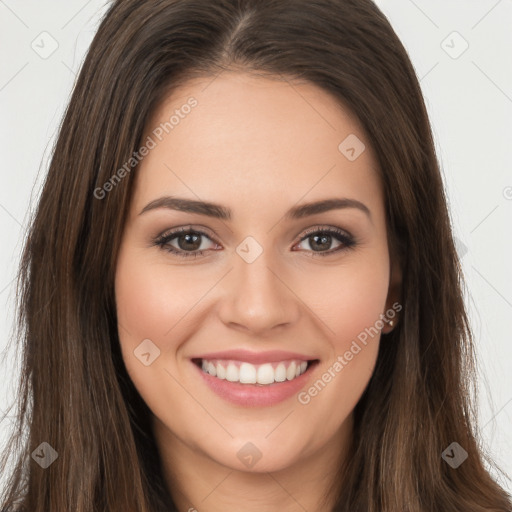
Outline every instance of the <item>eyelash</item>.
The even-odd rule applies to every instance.
[[[196,258],[203,255],[205,250],[188,251],[178,250],[168,244],[179,235],[188,234],[194,234],[203,236],[213,241],[209,235],[199,229],[194,229],[191,227],[182,227],[163,234],[157,237],[152,244],[159,247],[163,250],[184,258],[191,257]],[[353,248],[357,244],[353,237],[344,231],[338,228],[326,227],[316,227],[306,230],[303,237],[299,240],[299,244],[314,234],[323,234],[332,235],[340,241],[342,245],[333,250],[325,251],[312,251],[311,257],[325,257],[341,251]]]

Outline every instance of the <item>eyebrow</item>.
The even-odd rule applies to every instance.
[[[165,196],[154,200],[147,204],[138,215],[141,215],[149,211],[161,208],[188,212],[229,221],[232,220],[232,213],[230,209],[221,205],[214,203],[169,196]],[[299,219],[337,209],[355,208],[362,211],[371,219],[371,213],[368,207],[363,203],[357,200],[348,198],[330,198],[293,207],[284,215],[285,219],[290,220]]]

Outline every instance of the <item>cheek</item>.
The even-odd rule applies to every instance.
[[[204,282],[200,283],[187,279],[185,270],[173,269],[171,281],[167,279],[171,271],[145,258],[136,250],[131,249],[120,252],[117,265],[115,288],[118,329],[122,355],[128,373],[137,389],[151,408],[156,407],[158,402],[152,403],[160,394],[155,395],[155,389],[166,389],[174,382],[164,370],[175,372],[173,360],[181,342],[179,333],[184,329],[190,329],[189,321],[193,318],[191,310],[208,288]]]
[[[334,339],[338,348],[343,349],[349,341],[357,338],[361,339],[365,336],[359,336],[371,328],[375,328],[376,322],[380,330],[383,326],[380,321],[380,315],[384,312],[388,289],[387,272],[367,268],[359,272],[351,272],[349,276],[344,276],[343,282],[338,283],[341,290],[336,301],[332,307],[337,309],[337,317],[334,311],[331,312],[335,332]]]
[[[190,279],[190,269],[174,267],[170,269],[161,263],[157,264],[133,250],[128,250],[120,253],[117,266],[115,293],[120,336],[125,340],[136,341],[140,342],[147,338],[153,339],[162,349],[170,348],[173,342],[173,333],[180,329],[187,323],[191,310],[211,285],[211,279]]]
[[[389,260],[383,256],[384,252],[378,251],[378,257],[364,258],[351,260],[353,264],[342,266],[336,271],[331,270],[323,276],[319,274],[315,280],[315,294],[311,295],[316,301],[312,308],[321,320],[321,337],[329,343],[329,352],[318,369],[317,380],[298,397],[300,403],[307,405],[311,412],[320,413],[326,403],[336,404],[331,418],[326,421],[333,430],[349,414],[360,398],[373,372],[378,354],[381,330],[384,325],[381,315],[385,312],[389,281]]]
[[[389,262],[380,252],[378,257],[372,258],[359,258],[354,257],[350,264],[342,265],[337,269],[325,269],[321,272],[317,273],[314,280],[308,280],[309,290],[303,288],[302,296],[308,297],[308,304],[321,320],[324,327],[323,331],[330,341],[336,351],[345,350],[355,338],[366,329],[373,327],[385,311],[389,282]],[[379,322],[379,330],[384,326]]]

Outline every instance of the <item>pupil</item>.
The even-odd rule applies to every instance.
[[[185,239],[186,240],[185,245],[184,247],[183,244],[179,243],[180,248],[182,249],[197,250],[200,245],[200,242],[198,243],[200,237],[199,235],[189,234],[191,233],[183,235],[177,240],[182,241],[180,240]],[[189,245],[186,244],[192,244],[192,247]]]
[[[317,248],[324,249],[329,249],[331,236],[329,235],[315,235],[312,237],[314,241],[311,245],[313,249]],[[319,243],[317,243],[317,239],[319,239],[322,241]]]

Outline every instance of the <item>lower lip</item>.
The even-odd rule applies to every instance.
[[[206,373],[194,363],[192,363],[210,389],[222,398],[234,404],[247,407],[271,406],[287,399],[296,394],[303,388],[310,377],[313,369],[318,362],[316,361],[309,364],[305,373],[289,381],[278,382],[268,385],[244,384],[237,382],[231,382],[225,379],[218,379],[218,378]]]

